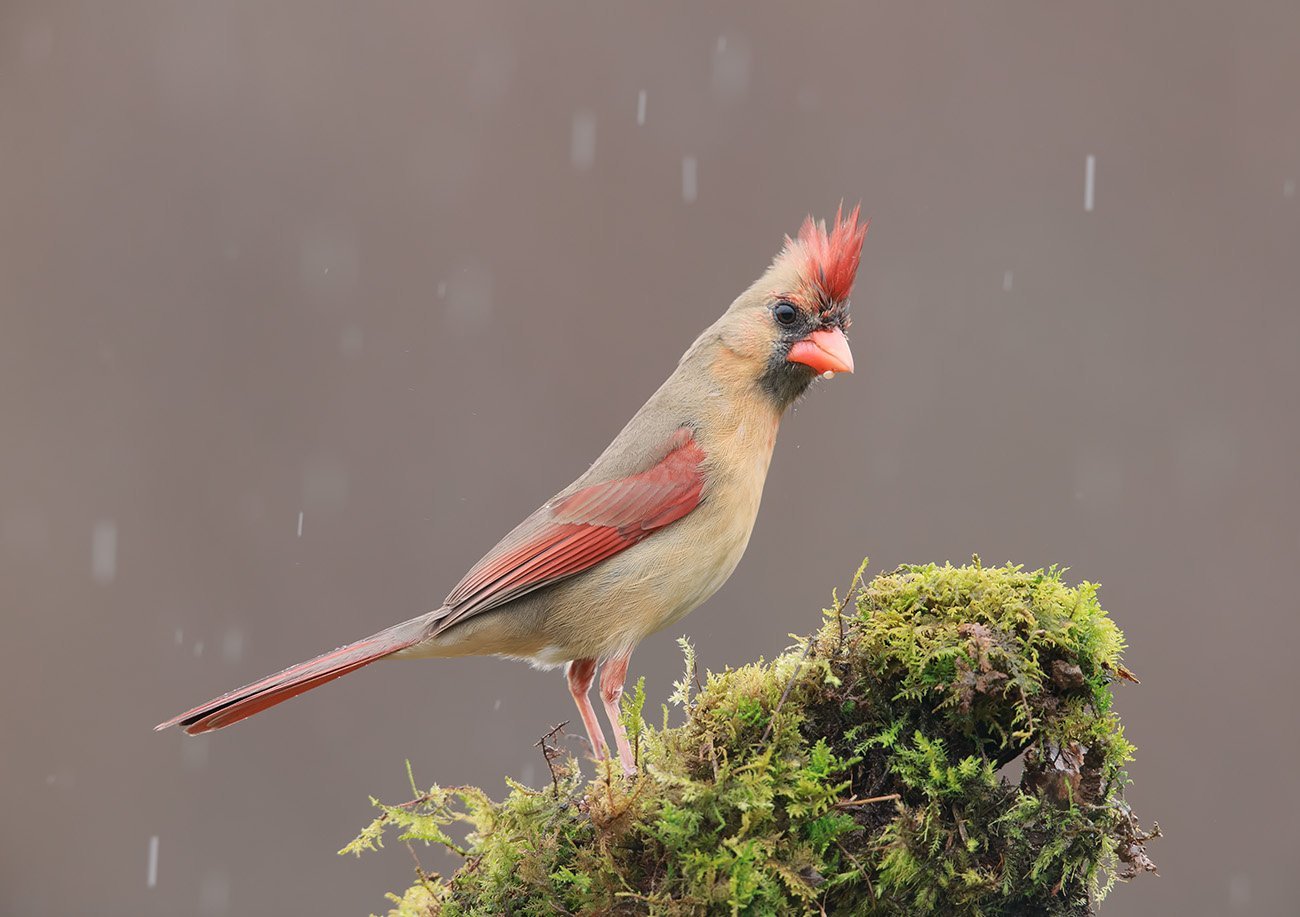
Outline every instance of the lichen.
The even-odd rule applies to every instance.
[[[627,779],[607,761],[586,781],[577,762],[542,741],[553,780],[538,790],[507,780],[509,794],[499,803],[475,787],[434,788],[399,806],[376,803],[381,813],[342,853],[376,848],[390,828],[408,842],[441,845],[464,857],[463,866],[446,878],[419,871],[416,884],[393,900],[393,915],[714,914],[1091,914],[1116,880],[1154,869],[1144,844],[1159,831],[1143,832],[1123,797],[1132,749],[1111,706],[1113,682],[1130,675],[1121,663],[1123,635],[1098,604],[1095,584],[1066,585],[1058,568],[1026,572],[1019,566],[983,567],[977,559],[969,566],[906,565],[860,586],[861,569],[845,603],[835,601],[816,632],[773,660],[709,674],[697,689],[694,656],[686,643],[687,672],[671,698],[685,713],[681,725],[645,723],[641,686],[625,702],[625,719],[637,747],[640,775]],[[469,826],[463,848],[445,830],[454,822]]]

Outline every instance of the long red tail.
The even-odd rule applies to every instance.
[[[426,614],[394,626],[369,637],[304,662],[225,694],[158,725],[155,729],[160,730],[176,725],[183,725],[185,733],[193,735],[225,727],[419,642],[427,634],[428,624],[435,614]]]

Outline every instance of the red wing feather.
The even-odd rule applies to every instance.
[[[544,506],[476,564],[450,594],[445,605],[451,610],[439,627],[446,628],[468,616],[495,608],[517,597],[585,570],[628,548],[694,510],[702,498],[704,453],[689,428],[681,428],[672,436],[666,456],[645,472],[581,488]]]

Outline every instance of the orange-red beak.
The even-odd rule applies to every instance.
[[[854,368],[853,359],[846,337],[839,327],[811,332],[808,336],[792,345],[787,356],[788,361],[807,365],[819,374],[827,372],[843,372],[852,373]]]

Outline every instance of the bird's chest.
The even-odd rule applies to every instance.
[[[706,445],[710,478],[704,499],[717,502],[722,510],[718,524],[724,528],[731,524],[740,525],[748,532],[757,514],[773,452],[779,421],[773,417],[749,414],[740,416],[735,424],[726,427]]]
[[[687,518],[665,570],[676,570],[673,587],[664,591],[665,605],[662,626],[678,619],[711,597],[730,577],[745,552],[758,512],[777,428],[775,419],[760,418],[756,421],[743,420],[708,444],[709,481],[701,508]]]
[[[704,466],[706,481],[700,505],[685,517],[606,562],[593,574],[557,592],[551,620],[558,628],[580,630],[596,649],[587,653],[603,657],[618,648],[633,646],[650,634],[672,624],[710,598],[731,575],[745,552],[757,514],[777,428],[776,418],[734,416],[731,423],[703,426],[696,432],[705,454]],[[554,642],[568,646],[574,639],[557,637]],[[600,633],[589,632],[593,622],[600,622]]]

